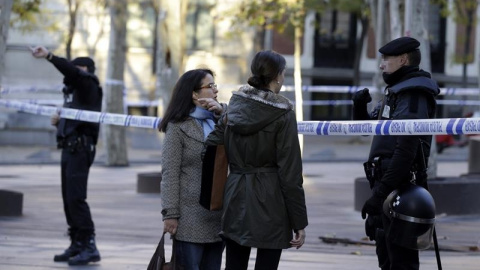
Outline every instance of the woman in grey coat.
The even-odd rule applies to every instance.
[[[202,167],[201,154],[205,139],[212,130],[226,105],[218,103],[216,99],[218,91],[213,76],[213,71],[206,69],[195,69],[187,72],[180,77],[174,88],[171,100],[164,116],[159,126],[160,131],[165,132],[162,155],[162,174],[161,189],[162,211],[164,223],[164,231],[174,235],[176,242],[176,264],[186,270],[210,269],[215,270],[221,268],[222,254],[224,245],[218,234],[220,230],[221,213],[204,209],[199,203]]]
[[[244,86],[234,93],[230,100],[227,112],[222,120],[217,123],[215,131],[211,133],[206,142],[207,145],[224,144],[228,157],[230,172],[225,186],[221,234],[226,244],[226,269],[247,269],[251,247],[257,248],[255,269],[277,269],[282,250],[291,247],[301,248],[305,239],[304,228],[308,225],[302,174],[302,165],[295,114],[290,101],[278,93],[283,85],[286,61],[282,56],[272,51],[263,51],[256,54],[251,65],[252,76],[248,81],[249,85]]]

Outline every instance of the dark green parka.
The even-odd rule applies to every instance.
[[[214,132],[210,134],[206,141],[206,145],[219,144],[224,144],[227,153],[229,164],[229,176],[225,187],[221,235],[244,246],[272,249],[282,249],[290,247],[289,243],[292,239],[294,230],[304,229],[308,225],[304,191],[303,187],[302,164],[295,114],[288,99],[269,90],[256,89],[249,86],[242,86],[239,91],[233,92],[225,117],[227,121],[219,121]]]

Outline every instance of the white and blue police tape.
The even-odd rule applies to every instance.
[[[298,122],[298,133],[305,135],[350,136],[355,135],[433,135],[450,134],[454,135],[459,134],[480,134],[480,118],[446,118],[442,119],[426,119],[404,120],[342,121],[304,121]],[[2,106],[20,111],[38,115],[50,116],[57,113],[63,118],[105,124],[109,124],[130,127],[153,128],[157,129],[161,119],[156,117],[138,116],[81,110],[65,108],[59,108],[51,106],[44,106],[16,101],[4,100],[0,100],[0,106]]]
[[[59,113],[60,117],[75,120],[105,124],[108,124],[131,127],[152,128],[157,128],[161,118],[154,117],[129,115],[110,113],[81,110],[66,108],[59,108],[51,106],[44,106],[16,101],[6,100],[0,100],[0,106],[13,109],[20,111],[38,115],[50,116]]]
[[[305,106],[327,106],[348,105],[353,105],[353,101],[349,100],[305,100],[301,103]],[[440,105],[464,106],[478,106],[480,105],[480,101],[478,100],[436,100],[436,103]]]
[[[304,121],[298,123],[298,133],[306,135],[349,135],[417,135],[468,134],[480,134],[480,118],[445,118],[443,119],[425,119],[403,120],[345,121]]]

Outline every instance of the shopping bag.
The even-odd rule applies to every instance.
[[[172,249],[172,254],[170,262],[166,262],[165,260],[165,256],[164,241],[165,233],[163,233],[155,252],[152,257],[147,268],[147,270],[175,270],[175,240],[173,240]]]

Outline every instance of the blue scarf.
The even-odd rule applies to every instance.
[[[213,131],[215,124],[214,119],[214,114],[211,112],[203,108],[199,107],[195,107],[195,110],[191,113],[190,114],[191,117],[196,119],[203,129],[204,134],[204,138],[205,138]]]

